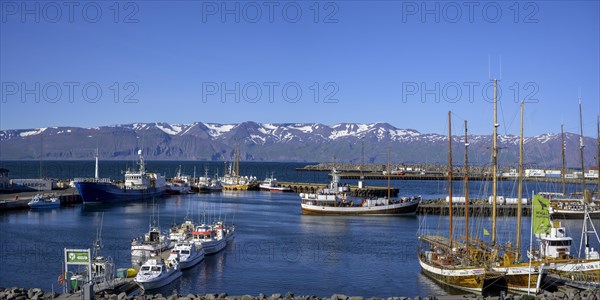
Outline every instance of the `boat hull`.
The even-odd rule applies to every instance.
[[[415,215],[419,204],[418,199],[413,201],[388,205],[372,206],[351,206],[347,207],[343,206],[338,207],[317,205],[304,203],[301,204],[302,212],[304,214],[336,215]]]
[[[575,219],[582,220],[584,217],[584,211],[574,210],[553,210],[551,213],[551,218],[554,219],[558,220],[565,219]],[[600,211],[597,210],[593,210],[595,211],[589,212],[589,216],[592,218],[596,219],[600,219]]]
[[[550,281],[581,288],[600,287],[600,260],[590,260],[588,261],[581,261],[558,263],[552,263],[545,267],[548,271],[546,276]]]
[[[236,185],[222,184],[222,186],[223,190],[234,191],[245,191],[250,189],[250,186],[248,185]]]
[[[292,189],[287,187],[273,187],[269,185],[261,185],[259,186],[261,191],[274,192],[292,192]]]
[[[29,208],[32,209],[45,209],[60,208],[61,204],[60,202],[56,202],[44,203],[37,202],[39,203],[32,203],[28,204]]]
[[[216,254],[217,253],[221,251],[225,248],[227,244],[227,240],[225,239],[219,239],[221,240],[210,241],[201,243],[206,255]]]
[[[130,201],[148,199],[154,197],[159,197],[163,195],[165,191],[165,187],[160,187],[158,188],[154,187],[143,189],[124,189],[112,183],[106,182],[75,182],[75,186],[82,198],[83,204],[88,204],[117,203],[126,201]]]
[[[507,267],[493,268],[494,271],[506,274],[502,278],[501,284],[500,288],[505,288],[512,292],[537,294],[537,290],[538,278],[540,275],[539,270],[540,270],[539,266],[535,266],[535,265],[530,268],[527,264],[520,266],[513,266]]]
[[[422,270],[425,275],[440,283],[462,290],[470,292],[481,293],[483,290],[484,284],[486,280],[485,275],[485,270],[481,268],[453,270],[439,268],[428,264],[420,259],[419,260]]]
[[[193,256],[188,257],[188,259],[179,261],[179,265],[182,270],[191,268],[198,264],[202,261],[204,260],[205,253],[204,249],[197,251],[195,256],[191,257]]]
[[[152,279],[146,280],[135,280],[136,284],[138,284],[138,286],[144,290],[148,290],[155,289],[162,287],[169,284],[180,277],[181,277],[182,273],[179,269],[175,269],[177,270],[172,271],[166,276],[160,276]]]

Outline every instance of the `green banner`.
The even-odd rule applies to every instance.
[[[551,230],[550,215],[549,210],[550,204],[549,200],[539,195],[535,195],[533,199],[533,234],[549,234]]]
[[[90,261],[89,253],[88,251],[84,251],[78,250],[80,251],[72,250],[67,250],[66,256],[67,258],[67,263],[89,263]]]

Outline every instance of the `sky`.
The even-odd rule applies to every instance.
[[[579,132],[578,97],[582,100],[584,135],[596,136],[596,121],[600,111],[600,6],[598,1],[533,1],[529,2],[417,1],[267,1],[148,1],[114,2],[8,1],[2,0],[0,14],[0,130],[61,126],[91,127],[142,122],[164,122],[175,124],[199,122],[232,123],[251,121],[262,123],[321,123],[329,125],[346,122],[366,123],[387,122],[399,128],[410,128],[425,133],[446,133],[447,112],[452,111],[455,124],[468,120],[470,133],[490,134],[493,127],[493,79],[497,79],[500,93],[498,109],[499,134],[519,134],[519,101],[525,101],[525,135],[560,132],[561,122],[569,132]]]

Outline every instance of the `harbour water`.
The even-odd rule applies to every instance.
[[[103,218],[102,238],[104,255],[113,257],[118,268],[130,266],[130,240],[146,232],[153,214],[157,216],[164,231],[175,222],[181,222],[186,215],[198,220],[222,219],[236,224],[236,238],[223,252],[206,257],[205,261],[184,273],[181,279],[154,292],[169,294],[174,290],[181,294],[194,293],[264,294],[292,292],[296,294],[311,294],[323,296],[339,293],[369,297],[442,295],[462,292],[442,287],[421,274],[416,252],[418,244],[417,237],[419,230],[447,232],[447,217],[439,216],[415,217],[325,216],[301,215],[298,194],[258,192],[225,192],[221,194],[185,195],[107,206],[100,205],[88,206],[79,205],[46,211],[15,211],[0,213],[0,286],[40,287],[45,290],[58,289],[57,278],[60,274],[63,257],[63,248],[91,248]],[[427,181],[396,182],[392,185],[399,187],[402,195],[421,194],[425,200],[445,195],[446,183]],[[275,175],[282,181],[293,181],[304,176],[315,176],[315,182],[327,182],[327,175],[322,173],[298,174],[293,170],[299,164],[276,164]],[[498,234],[501,241],[514,240],[514,216],[499,219]],[[565,221],[576,250],[579,243],[581,222],[577,220]],[[483,239],[482,228],[490,229],[490,218],[473,218],[471,225]],[[516,190],[511,182],[502,182],[499,194],[510,195]],[[473,182],[471,188],[472,193],[487,194],[487,184]],[[529,245],[529,218],[523,218],[523,244]],[[270,173],[273,165],[256,163],[257,172]],[[542,188],[533,184],[527,184],[526,193]],[[68,171],[71,177],[86,175]],[[368,182],[374,185],[385,185],[385,182]],[[171,162],[172,171],[180,163]],[[455,192],[460,193],[460,182]],[[455,221],[461,225],[461,217]]]

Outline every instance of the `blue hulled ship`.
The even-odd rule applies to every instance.
[[[116,183],[107,178],[98,178],[98,159],[96,156],[96,174],[95,178],[89,178],[75,179],[74,184],[82,198],[83,204],[92,203],[116,203],[126,201],[139,200],[163,195],[166,188],[166,182],[165,177],[158,173],[152,173],[146,172],[144,161],[141,150],[138,150],[139,161],[139,171],[126,170],[124,183]]]

